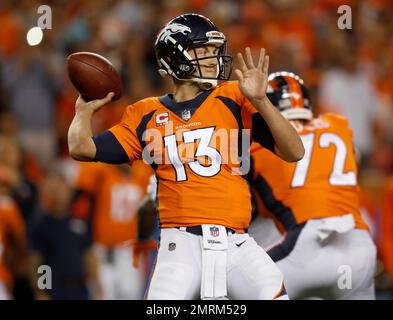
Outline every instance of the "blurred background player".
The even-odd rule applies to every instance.
[[[98,276],[98,265],[92,247],[92,240],[90,227],[84,220],[73,217],[73,206],[76,193],[60,167],[57,165],[51,169],[42,186],[42,211],[38,212],[29,235],[29,242],[30,252],[29,257],[31,284],[35,299],[76,300],[96,299],[101,298],[102,292]],[[40,288],[38,279],[43,275],[38,272],[41,265],[48,266],[51,271],[47,275],[51,278],[45,282],[51,284],[52,288]]]
[[[345,117],[336,114],[326,113],[317,118],[313,118],[311,103],[308,91],[303,82],[297,75],[287,72],[279,72],[269,75],[268,97],[280,112],[290,121],[300,134],[306,150],[305,157],[295,164],[286,163],[265,150],[256,146],[252,147],[253,171],[252,186],[266,207],[273,215],[280,229],[286,232],[283,240],[271,248],[268,253],[283,272],[288,293],[291,298],[304,298],[315,297],[327,299],[375,299],[374,284],[374,275],[376,259],[376,250],[367,226],[361,216],[359,209],[359,186],[357,180],[357,167],[355,161],[355,152],[352,140],[352,132]],[[340,281],[346,267],[349,273],[344,286]]]
[[[143,298],[147,274],[147,265],[148,261],[138,254],[143,249],[138,241],[137,226],[137,212],[144,198],[151,173],[151,168],[142,161],[136,161],[131,167],[127,164],[114,166],[100,163],[81,163],[77,175],[76,185],[79,190],[90,195],[92,207],[91,216],[87,219],[91,221],[95,254],[98,260],[100,282],[102,286],[104,299],[126,299],[137,300]],[[136,260],[134,264],[134,251],[139,251],[135,255]]]
[[[147,187],[146,196],[142,203],[142,204],[137,213],[138,229],[138,240],[134,249],[134,261],[138,261],[140,255],[144,256],[149,262],[148,267],[148,272],[149,278],[153,270],[157,254],[157,245],[160,240],[160,232],[159,219],[157,207],[157,178],[153,175],[149,179],[149,184]]]
[[[18,179],[18,171],[12,165],[13,161],[11,159],[15,152],[15,146],[9,141],[0,136],[0,228],[0,300],[13,299],[14,279],[27,274],[26,253],[26,246],[25,223],[16,203],[11,196],[11,188]]]

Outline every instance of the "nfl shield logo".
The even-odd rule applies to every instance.
[[[210,227],[210,232],[212,237],[216,237],[219,236],[219,231],[218,227]]]
[[[183,120],[187,121],[191,118],[191,114],[190,110],[186,109],[182,111],[181,115]]]

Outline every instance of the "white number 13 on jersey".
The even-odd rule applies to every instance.
[[[208,127],[210,128],[205,128],[188,131],[183,132],[183,139],[184,143],[193,143],[199,140],[198,146],[194,156],[197,157],[201,157],[205,156],[209,158],[210,165],[206,166],[200,164],[198,160],[188,163],[188,165],[195,174],[205,177],[212,177],[219,173],[221,169],[222,158],[219,152],[214,148],[209,145],[214,133],[214,127]],[[187,181],[187,176],[185,166],[181,160],[178,151],[176,137],[174,134],[164,137],[164,143],[166,148],[167,148],[169,159],[176,172],[176,181]]]
[[[318,143],[320,148],[327,148],[332,144],[334,144],[336,148],[336,152],[332,171],[329,177],[329,183],[334,186],[355,186],[357,182],[355,172],[350,171],[344,174],[344,167],[347,154],[347,149],[345,143],[338,135],[330,133],[324,133],[320,135]],[[305,135],[301,136],[305,150],[305,154],[302,160],[297,163],[291,185],[291,187],[300,187],[304,186],[311,160],[314,143],[315,133]]]

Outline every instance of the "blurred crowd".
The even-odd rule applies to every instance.
[[[286,70],[299,74],[310,89],[315,114],[330,111],[342,114],[348,118],[354,133],[354,141],[362,156],[360,175],[364,212],[379,250],[379,264],[376,272],[377,298],[393,298],[393,76],[393,2],[389,0],[237,0],[113,0],[109,1],[80,0],[1,0],[0,8],[0,260],[0,288],[0,299],[12,290],[14,297],[99,299],[104,298],[142,298],[150,261],[141,262],[132,275],[135,285],[130,288],[120,270],[130,268],[124,262],[131,255],[136,239],[136,212],[144,197],[151,172],[141,164],[132,167],[80,164],[68,158],[67,131],[73,116],[77,93],[69,81],[66,71],[66,58],[71,52],[92,51],[107,57],[120,72],[124,87],[123,97],[97,113],[93,121],[94,132],[100,132],[118,122],[126,105],[148,96],[162,95],[169,90],[168,83],[159,77],[153,49],[154,37],[165,22],[182,12],[198,12],[210,17],[227,36],[231,55],[248,46],[256,50],[264,46],[270,57],[270,72]],[[38,46],[29,46],[26,41],[27,30],[36,25],[40,14],[36,11],[41,4],[49,5],[52,13],[52,29],[45,29],[43,41]],[[45,294],[34,284],[41,279],[36,270],[44,262],[55,267],[60,290]],[[343,30],[337,26],[339,5],[349,5],[352,15],[352,28]],[[117,258],[121,261],[113,271],[110,266]]]

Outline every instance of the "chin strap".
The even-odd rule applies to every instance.
[[[190,81],[197,83],[197,84],[201,90],[207,90],[215,88],[219,82],[216,80],[200,79],[192,78],[194,79],[190,79]]]
[[[197,84],[201,90],[208,90],[216,87],[218,83],[218,79],[206,79],[194,77],[195,78],[186,79],[178,78],[174,72],[168,67],[170,71],[169,72],[162,68],[158,70],[159,74],[164,78],[165,77],[170,76],[180,81],[191,82],[197,83]]]
[[[218,80],[216,79],[206,79],[195,77],[193,78],[190,79],[190,80],[197,83],[199,87],[203,90],[208,90],[216,87],[218,83]],[[216,73],[216,77],[218,76],[219,72],[219,68],[217,65]]]

